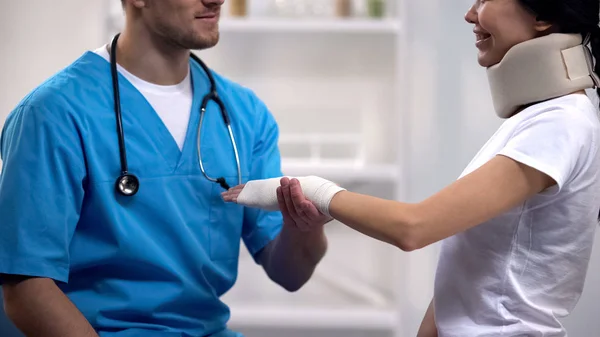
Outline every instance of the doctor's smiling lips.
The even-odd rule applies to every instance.
[[[196,20],[196,22],[199,22],[204,24],[215,25],[218,23],[220,16],[220,5],[213,10],[203,13],[198,14],[195,16]]]

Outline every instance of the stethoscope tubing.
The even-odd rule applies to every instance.
[[[139,181],[136,176],[128,172],[128,168],[124,133],[122,119],[121,105],[119,88],[116,57],[117,43],[120,33],[112,39],[110,57],[112,81],[114,98],[114,106],[118,139],[121,168],[121,174],[116,182],[116,188],[119,193],[125,196],[131,196],[136,194],[139,188]],[[226,191],[230,188],[224,177],[215,179],[209,176],[206,172],[202,161],[200,140],[202,127],[207,105],[212,100],[217,104],[220,110],[223,120],[228,131],[230,140],[233,148],[236,162],[238,177],[238,184],[242,183],[241,167],[238,150],[228,114],[225,106],[217,93],[215,81],[208,67],[194,54],[190,53],[191,57],[199,64],[207,75],[210,83],[210,92],[203,97],[200,110],[200,119],[197,132],[197,150],[200,169],[205,177],[210,181],[219,183]]]
[[[116,64],[116,52],[117,42],[120,35],[121,34],[117,34],[113,40],[111,46],[111,51],[110,55],[111,63],[111,74],[112,76],[114,109],[116,114],[116,127],[117,127],[120,156],[121,168],[121,174],[122,176],[127,174],[128,168],[126,152],[126,147],[124,141],[124,132],[122,123],[122,119],[120,93],[118,81],[118,76]]]

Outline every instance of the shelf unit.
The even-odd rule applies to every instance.
[[[215,48],[197,52],[213,69],[250,88],[265,102],[279,123],[283,173],[290,176],[317,175],[336,182],[351,190],[389,199],[404,200],[403,175],[404,127],[400,115],[407,107],[403,77],[405,70],[405,30],[403,26],[404,0],[393,1],[386,17],[380,19],[356,18],[302,18],[262,17],[232,18],[223,13],[220,25],[221,39]],[[401,251],[358,233],[335,221],[325,227],[329,243],[328,253],[309,282],[297,293],[289,293],[271,282],[242,246],[237,284],[222,298],[231,308],[231,328],[243,332],[247,329],[262,331],[290,331],[289,336],[302,336],[303,329],[321,329],[325,331],[386,331],[388,337],[405,337],[402,325],[405,292],[403,272],[408,268]],[[112,9],[109,16],[108,37],[112,36],[123,25],[120,9]]]
[[[262,270],[257,267],[245,251],[240,256],[239,283],[222,298],[231,308],[231,328],[242,330],[249,328],[278,329],[285,328],[295,331],[305,329],[341,330],[388,331],[392,335],[401,323],[401,313],[398,309],[393,292],[393,275],[388,275],[390,284],[378,284],[377,278],[381,273],[381,269],[389,266],[389,261],[380,261],[380,266],[372,265],[371,270],[377,276],[367,279],[364,274],[365,270],[353,270],[353,265],[359,257],[349,253],[348,248],[359,250],[368,248],[373,249],[373,242],[367,238],[359,237],[349,229],[335,221],[326,228],[327,235],[330,240],[329,256],[325,258],[309,283],[297,293],[289,293],[270,281]],[[376,249],[379,256],[394,255],[394,248],[377,245]]]
[[[299,293],[288,293],[270,281],[262,270],[249,260],[249,255],[243,253],[241,260],[239,274],[240,283],[224,296],[224,301],[230,305],[232,314],[231,326],[241,328],[256,327],[301,329],[306,328],[343,329],[382,330],[390,330],[395,328],[399,322],[399,317],[389,296],[385,291],[378,290],[353,277],[329,261],[324,262],[326,265],[318,269],[313,278]],[[322,298],[326,293],[326,300]]]
[[[286,175],[293,176],[301,176],[314,175],[322,177],[329,180],[333,180],[339,184],[346,185],[356,183],[381,182],[393,184],[399,181],[401,174],[400,169],[392,164],[369,165],[359,166],[354,166],[334,163],[328,164],[314,164],[303,162],[299,160],[284,160],[282,162],[282,170]]]
[[[223,33],[254,33],[277,32],[300,32],[313,33],[334,32],[358,34],[372,33],[385,34],[396,34],[400,32],[401,26],[398,21],[391,19],[375,20],[377,19],[338,19],[318,18],[314,19],[290,18],[224,18],[220,23],[220,31]]]
[[[311,33],[318,33],[333,32],[359,34],[367,34],[371,33],[392,35],[399,34],[402,28],[400,21],[393,18],[383,18],[379,19],[363,18],[334,18],[322,17],[312,18],[258,17],[254,18],[250,17],[230,17],[225,14],[220,20],[219,27],[221,33],[266,33],[270,32],[285,33],[294,33],[298,32]],[[119,4],[111,7],[109,11],[109,16],[107,20],[109,29],[109,37],[124,24],[124,17]]]
[[[234,325],[248,327],[261,327],[268,326],[271,328],[293,328],[300,329],[305,328],[309,321],[311,328],[340,329],[371,329],[382,330],[393,329],[398,325],[398,320],[396,312],[392,310],[360,309],[362,308],[346,309],[318,308],[311,308],[299,309],[288,306],[274,307],[249,306],[245,307],[233,307],[233,318],[230,322]]]

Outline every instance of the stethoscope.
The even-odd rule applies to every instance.
[[[112,80],[117,128],[121,168],[121,173],[116,182],[116,189],[122,196],[134,196],[138,191],[140,186],[140,182],[136,175],[129,172],[128,169],[123,127],[122,122],[120,96],[117,70],[116,53],[117,42],[120,35],[119,33],[112,39],[110,58]],[[224,177],[214,179],[206,174],[202,160],[201,151],[200,132],[208,103],[212,100],[219,106],[224,122],[228,130],[230,139],[233,147],[237,166],[238,178],[238,184],[242,184],[240,163],[237,146],[235,140],[230,123],[230,118],[222,101],[218,96],[214,79],[211,73],[205,64],[194,54],[190,53],[191,57],[202,67],[210,82],[210,92],[203,97],[200,109],[200,119],[197,131],[197,151],[200,169],[205,177],[210,181],[217,183],[226,190],[230,188]]]

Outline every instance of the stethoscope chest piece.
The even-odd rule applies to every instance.
[[[116,188],[119,193],[124,196],[133,196],[138,192],[140,185],[138,178],[134,175],[128,174],[123,174],[117,179],[116,184]]]

